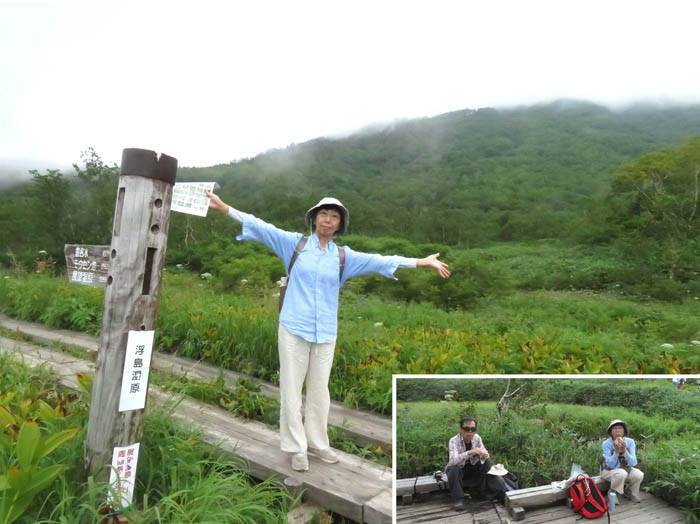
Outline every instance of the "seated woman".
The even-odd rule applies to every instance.
[[[635,451],[635,441],[628,437],[628,428],[626,423],[618,419],[611,422],[607,428],[607,432],[610,438],[606,439],[602,444],[603,454],[603,461],[601,465],[601,477],[610,482],[612,490],[619,495],[624,495],[633,502],[641,502],[639,495],[640,486],[644,476],[643,472],[635,467],[638,463]],[[625,494],[624,487],[626,482],[628,490]]]

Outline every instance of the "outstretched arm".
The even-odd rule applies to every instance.
[[[346,280],[355,276],[377,273],[391,279],[396,279],[393,274],[396,268],[413,269],[420,267],[429,267],[438,271],[443,278],[447,278],[451,275],[446,264],[437,260],[439,253],[434,254],[421,259],[413,258],[408,258],[396,255],[392,256],[365,253],[353,251],[350,247],[344,246],[347,254],[343,283]]]
[[[210,199],[209,208],[215,211],[218,211],[224,214],[228,214],[229,206],[223,202],[219,196],[207,190],[205,193]]]
[[[448,269],[448,265],[438,260],[440,253],[436,253],[430,256],[420,259],[418,259],[416,263],[416,267],[430,267],[435,269],[439,273],[442,278],[448,278],[451,274]]]
[[[236,237],[237,240],[243,240],[260,242],[274,251],[282,260],[287,267],[295,248],[299,241],[302,235],[298,233],[293,233],[282,230],[250,214],[242,212],[224,203],[219,196],[210,191],[206,191],[206,195],[210,198],[209,209],[223,213],[242,224],[242,234]]]

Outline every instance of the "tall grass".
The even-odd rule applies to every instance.
[[[124,512],[132,521],[142,524],[245,523],[249,524],[285,522],[287,514],[297,502],[278,481],[255,482],[251,479],[243,462],[226,456],[221,451],[206,444],[197,432],[187,431],[173,425],[169,411],[165,408],[153,408],[146,417],[138,465],[138,471],[133,510]],[[83,469],[83,444],[88,413],[86,397],[80,397],[71,404],[66,419],[83,427],[83,433],[54,452],[51,459],[71,466],[50,487],[37,495],[36,502],[18,522],[26,524],[83,524],[87,522],[101,522],[107,509],[104,504],[107,487],[85,479]],[[50,402],[52,397],[46,393],[59,389],[57,377],[44,368],[31,369],[12,356],[0,355],[0,366],[4,371],[0,376],[0,388],[4,391],[18,391],[20,399],[43,392],[43,397]]]
[[[330,386],[333,399],[388,414],[391,407],[391,377],[393,373],[427,374],[502,373],[691,373],[700,371],[700,350],[690,341],[700,339],[700,320],[694,300],[679,304],[648,301],[636,302],[614,294],[596,294],[586,291],[548,291],[518,292],[498,298],[482,300],[470,311],[446,311],[425,303],[416,304],[382,300],[375,296],[365,297],[350,289],[342,293],[338,341]],[[214,280],[204,280],[187,273],[165,272],[156,337],[157,349],[206,361],[277,383],[278,379],[276,289],[240,286],[235,292],[227,292]],[[69,285],[63,278],[11,273],[0,279],[0,311],[23,319],[51,321],[54,326],[96,332],[101,309],[101,290]]]

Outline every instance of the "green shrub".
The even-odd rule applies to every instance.
[[[449,264],[452,275],[448,280],[443,279],[433,271],[398,270],[396,274],[398,282],[374,275],[354,279],[345,286],[352,290],[364,294],[374,294],[406,302],[426,302],[443,309],[469,309],[474,307],[478,301],[485,297],[495,297],[503,294],[510,289],[510,284],[504,275],[483,264],[464,255],[455,259],[440,258]]]
[[[609,379],[607,380],[559,380],[552,388],[552,398],[557,398],[560,402],[586,405],[611,406],[635,406],[636,411],[649,415],[656,413],[662,413],[670,418],[676,418],[688,417],[700,424],[700,399],[696,390],[686,389],[676,389],[672,387],[670,379],[656,380],[641,379],[635,380],[621,380]]]
[[[698,475],[700,468],[700,441],[696,431],[680,436],[672,437],[665,441],[661,441],[653,447],[648,447],[643,457],[644,461],[643,466],[645,476],[644,483],[651,492],[682,509],[691,522],[700,522],[700,486]]]
[[[505,390],[505,382],[501,379],[466,380],[462,379],[435,379],[427,380],[423,378],[400,378],[396,384],[396,396],[397,400],[410,402],[415,401],[439,401],[443,399],[446,390],[454,390],[454,401],[469,401],[498,400],[503,394]],[[526,380],[513,379],[512,384],[514,390]]]
[[[35,376],[27,367],[20,364],[11,356],[3,354],[0,358],[0,365],[6,372],[0,386],[0,464],[0,523],[9,524],[21,518],[40,499],[39,494],[50,486],[70,466],[56,461],[56,450],[74,437],[81,431],[80,427],[70,425],[73,418],[71,413],[76,407],[74,396],[65,394],[54,389],[57,381],[54,376],[41,369]]]
[[[536,390],[538,396],[555,402],[591,406],[614,406],[625,407],[634,406],[637,412],[647,415],[658,413],[681,420],[689,418],[700,424],[700,398],[691,378],[684,388],[679,389],[672,387],[671,379],[598,379],[594,380],[580,379],[515,379],[511,380],[511,391],[521,387],[531,386],[524,391],[533,396]],[[501,379],[482,379],[478,380],[403,378],[396,383],[396,399],[402,401],[438,401],[443,399],[445,390],[455,390],[454,400],[466,401],[499,400],[505,391],[505,381]]]

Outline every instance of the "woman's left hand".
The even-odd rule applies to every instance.
[[[417,267],[430,267],[435,269],[439,273],[442,278],[448,278],[451,274],[448,269],[448,265],[438,260],[440,253],[436,253],[425,258],[417,260]]]

